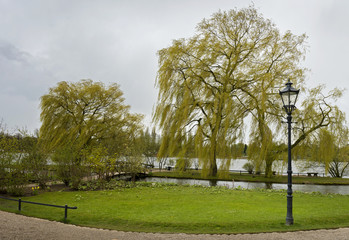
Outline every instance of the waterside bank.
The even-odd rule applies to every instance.
[[[185,172],[171,171],[153,171],[149,173],[149,177],[171,178],[186,179],[206,180],[225,181],[233,181],[240,182],[238,181],[248,182],[271,183],[287,183],[287,176],[275,175],[269,178],[265,177],[264,175],[260,175],[244,173],[230,173],[226,176],[208,177],[203,177],[200,170],[190,170]],[[349,185],[349,178],[317,177],[311,176],[313,177],[293,175],[292,180],[293,184],[306,184],[329,185]]]

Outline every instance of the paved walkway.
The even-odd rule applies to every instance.
[[[106,230],[76,226],[57,222],[34,218],[24,216],[6,212],[0,211],[0,240],[29,240],[33,239],[38,240],[108,240],[163,240],[167,239],[172,240],[176,239],[181,240],[255,240],[301,240],[310,239],[323,240],[327,239],[344,240],[349,240],[349,228],[344,228],[332,230],[301,231],[297,232],[277,233],[244,234],[230,235],[215,235],[201,234],[197,235],[189,234],[171,234],[149,233],[126,232]]]

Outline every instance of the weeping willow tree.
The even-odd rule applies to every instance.
[[[297,36],[288,31],[282,34],[270,20],[264,18],[252,6],[245,9],[214,13],[211,18],[203,20],[197,27],[197,32],[192,38],[175,40],[170,47],[158,51],[159,59],[159,68],[155,86],[159,89],[158,101],[154,111],[153,120],[161,127],[163,139],[159,155],[172,155],[180,148],[179,156],[184,155],[188,147],[185,143],[186,136],[189,132],[194,136],[196,153],[200,160],[203,168],[209,176],[217,176],[217,157],[230,159],[231,153],[227,152],[226,146],[230,146],[244,134],[244,120],[247,116],[251,116],[249,158],[256,162],[257,168],[265,167],[266,176],[271,176],[273,162],[277,159],[287,150],[282,146],[281,133],[283,128],[280,120],[284,116],[278,91],[283,87],[289,77],[298,86],[304,86],[306,69],[300,64],[306,55],[306,35]],[[330,124],[335,107],[326,103],[331,96],[324,97],[316,88],[309,96],[311,98],[304,103],[304,111],[299,111],[299,119],[302,123],[303,130],[297,131],[295,136],[296,140],[292,147],[297,146],[313,132]],[[223,171],[229,167],[231,161],[224,161],[221,167]]]
[[[294,151],[294,156],[314,162],[320,163],[325,166],[325,173],[329,172],[334,177],[339,177],[343,176],[344,172],[349,165],[348,162],[349,157],[348,146],[348,128],[346,124],[345,114],[333,103],[342,95],[343,91],[337,89],[331,90],[327,96],[320,94],[325,86],[319,86],[309,91],[311,97],[310,97],[303,102],[304,109],[298,113],[298,117],[299,121],[294,128],[295,136],[299,138],[293,143]]]
[[[336,105],[336,101],[342,96],[343,90],[335,89],[324,95],[324,86],[322,85],[307,90],[303,88],[303,101],[299,103],[299,109],[293,112],[293,119],[294,119],[292,135],[293,142],[291,145],[293,159],[304,159],[313,160],[317,158],[309,152],[314,151],[314,142],[316,142],[321,132],[328,128],[337,128],[345,123],[345,116]],[[287,152],[288,148],[286,143],[287,127],[282,123],[286,123],[286,114],[282,111],[281,101],[278,95],[270,92],[267,101],[269,105],[265,111],[261,111],[263,114],[258,113],[258,108],[250,112],[253,115],[253,111],[257,114],[257,117],[253,117],[251,135],[251,141],[249,149],[249,158],[255,161],[256,171],[265,170],[265,177],[272,177],[273,167],[274,160],[287,159]],[[328,149],[324,148],[323,157],[328,156],[328,159],[320,158],[326,163],[332,156],[332,151]],[[260,103],[264,103],[261,99]],[[283,121],[280,121],[283,117]]]
[[[75,83],[59,82],[56,87],[50,88],[49,93],[41,97],[41,116],[42,125],[40,129],[40,139],[47,153],[54,153],[56,157],[55,159],[67,167],[71,173],[68,177],[72,177],[77,178],[77,183],[80,179],[81,167],[89,151],[94,147],[106,147],[110,155],[116,154],[119,156],[125,154],[132,144],[134,138],[140,128],[141,115],[129,113],[130,107],[124,103],[123,93],[117,84],[113,84],[106,86],[100,82],[94,82],[91,80],[82,80]],[[61,174],[66,174],[69,172],[64,168]]]
[[[117,84],[113,84],[107,87],[102,83],[89,80],[82,80],[76,83],[59,82],[56,87],[50,88],[49,93],[41,97],[41,116],[42,125],[40,129],[40,137],[45,143],[48,150],[51,151],[55,149],[68,144],[73,145],[80,149],[84,148],[90,144],[95,143],[104,139],[110,139],[116,136],[125,136],[131,132],[136,131],[141,117],[140,115],[129,113],[130,106],[124,104],[123,93]]]
[[[164,152],[173,152],[176,145],[184,140],[186,132],[191,132],[195,139],[196,150],[203,168],[209,176],[217,176],[217,156],[228,159],[222,166],[222,170],[227,169],[230,164],[226,146],[231,146],[238,138],[242,136],[243,130],[242,126],[246,111],[238,100],[242,88],[254,83],[253,78],[250,73],[256,70],[255,66],[262,67],[264,60],[264,54],[275,36],[275,29],[272,23],[260,16],[254,8],[250,7],[246,9],[214,13],[210,19],[204,19],[197,27],[197,34],[188,39],[174,40],[172,46],[159,51],[159,67],[156,84],[159,90],[158,101],[154,113],[154,120],[161,128],[164,139],[160,154],[167,154]],[[182,145],[182,150],[185,151],[186,147]]]
[[[304,73],[306,70],[299,66],[299,62],[305,52],[303,45],[306,36],[295,36],[289,33],[282,36],[275,30],[275,39],[278,43],[271,44],[271,46],[266,53],[264,64],[260,68],[256,62],[257,71],[250,72],[253,80],[248,84],[241,88],[242,93],[238,97],[241,104],[249,113],[251,117],[250,136],[249,159],[255,162],[256,171],[264,170],[267,177],[272,176],[272,166],[274,161],[278,159],[283,152],[280,147],[282,144],[278,139],[282,128],[280,120],[284,114],[281,104],[281,100],[278,91],[285,83],[285,75],[297,80],[298,85],[304,81]]]
[[[276,122],[279,110],[275,106],[275,95],[271,94],[285,79],[285,74],[302,82],[304,70],[298,64],[305,52],[303,45],[305,40],[305,36],[295,36],[288,32],[282,36],[272,22],[262,17],[253,7],[216,13],[208,20],[204,19],[197,27],[197,34],[189,39],[175,40],[171,46],[159,51],[159,69],[156,83],[159,90],[158,102],[155,110],[154,119],[160,125],[167,140],[162,150],[168,150],[183,138],[184,134],[188,131],[194,132],[197,151],[204,169],[208,169],[209,175],[216,175],[217,171],[216,159],[219,152],[226,152],[223,148],[233,143],[243,132],[242,125],[247,114],[251,114],[253,123],[251,137],[258,146],[258,159],[265,161],[271,152],[273,135],[271,129],[271,125]],[[229,167],[229,160],[224,167]]]

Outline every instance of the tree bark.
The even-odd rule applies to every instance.
[[[211,140],[211,148],[209,168],[209,173],[208,175],[212,177],[216,177],[218,172],[216,158],[217,147],[217,143],[214,139],[212,142]],[[216,135],[215,133],[214,135]]]
[[[265,177],[268,178],[272,177],[273,173],[272,172],[272,167],[274,160],[270,158],[267,158],[266,160],[265,173]]]
[[[209,176],[214,177],[218,176],[217,175],[218,170],[217,167],[216,159],[213,159],[212,161],[211,159],[209,171]]]

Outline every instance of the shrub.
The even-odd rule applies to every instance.
[[[245,163],[243,166],[243,170],[244,168],[247,172],[248,171],[249,174],[252,174],[254,169],[254,164],[250,162]]]

